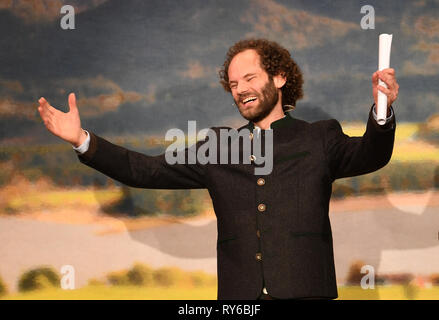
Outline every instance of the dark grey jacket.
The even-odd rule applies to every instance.
[[[287,112],[285,117],[272,123],[274,142],[274,162],[272,174],[257,177],[254,173],[254,164],[167,164],[164,155],[148,156],[115,145],[91,133],[90,149],[78,158],[81,162],[127,185],[135,187],[161,189],[177,189],[208,188],[217,218],[218,232],[217,251],[218,299],[256,299],[265,285],[270,295],[277,298],[337,297],[332,238],[328,211],[333,181],[338,178],[360,175],[378,170],[387,164],[392,155],[395,130],[395,117],[384,126],[378,126],[370,111],[365,134],[361,137],[349,137],[343,133],[339,122],[333,119],[310,123],[293,118]],[[254,125],[250,122],[237,130],[252,129]],[[197,142],[197,148],[206,141]],[[211,128],[218,131],[219,127]]]

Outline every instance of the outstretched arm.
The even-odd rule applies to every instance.
[[[206,184],[204,170],[206,166],[198,164],[168,164],[164,154],[157,156],[148,156],[113,144],[90,132],[89,137],[90,141],[87,150],[83,153],[78,155],[80,161],[112,178],[130,186],[157,189],[183,189],[206,188]],[[81,127],[81,122],[75,96],[72,92],[69,96],[69,112],[65,113],[51,106],[44,98],[40,98],[38,110],[46,127],[51,133],[76,147],[81,146],[87,138],[87,134]],[[193,148],[186,148],[184,153],[195,152]],[[197,144],[197,149],[204,142],[200,140]]]
[[[129,186],[154,189],[193,189],[206,188],[206,183],[205,166],[198,163],[194,164],[169,164],[165,157],[165,153],[157,156],[150,156],[140,153],[115,145],[104,139],[90,132],[90,142],[89,149],[83,154],[78,154],[78,157],[81,162]],[[193,146],[185,149],[185,159],[189,159],[188,152],[195,152]],[[205,140],[196,143],[197,149]]]

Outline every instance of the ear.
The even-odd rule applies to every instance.
[[[287,80],[284,72],[280,72],[279,74],[273,77],[274,84],[277,89],[279,89],[283,87],[285,85],[286,81]]]

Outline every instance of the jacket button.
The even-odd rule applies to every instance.
[[[264,212],[266,209],[266,205],[264,204],[260,204],[258,205],[258,209],[260,212]]]
[[[260,253],[256,253],[255,257],[257,261],[261,261],[262,259],[262,254]]]
[[[255,161],[256,159],[257,158],[253,155],[249,155],[251,156],[249,158],[251,162]]]
[[[264,178],[260,178],[257,180],[257,184],[260,186],[263,186],[265,183],[265,179]]]
[[[258,229],[256,232],[257,237],[260,238],[260,232]]]

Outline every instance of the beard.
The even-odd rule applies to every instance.
[[[261,91],[261,93],[255,92],[246,94],[240,96],[238,101],[235,100],[235,103],[238,107],[240,114],[247,120],[251,121],[255,123],[260,121],[269,115],[274,108],[277,103],[279,98],[279,94],[277,89],[272,78],[270,78],[264,86]],[[258,104],[252,107],[246,108],[241,106],[243,99],[250,96],[256,96],[257,98]]]

